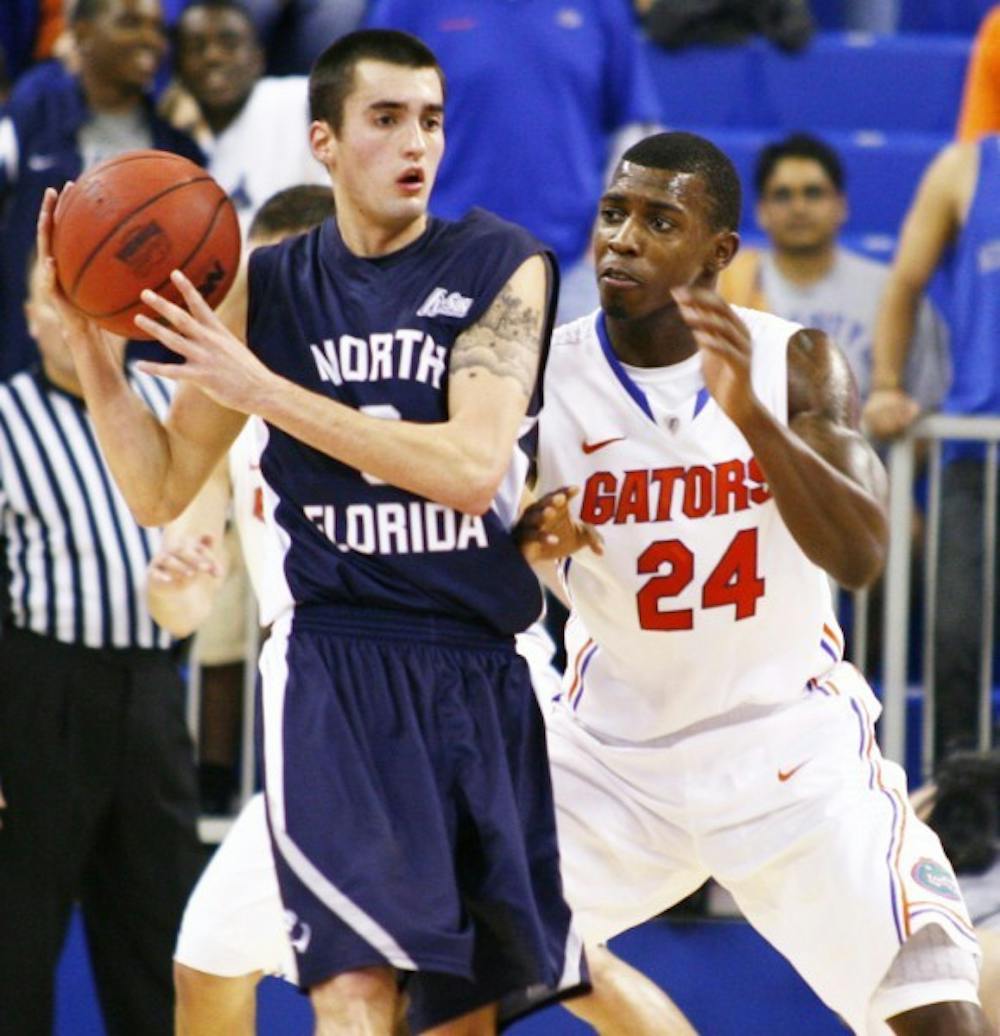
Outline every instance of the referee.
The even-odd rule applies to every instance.
[[[182,908],[205,859],[196,832],[197,798],[193,749],[184,721],[184,690],[172,658],[170,637],[153,624],[144,603],[145,567],[159,544],[160,533],[137,525],[104,464],[56,315],[40,295],[37,269],[32,271],[26,308],[30,331],[40,347],[42,368],[21,372],[0,385],[0,599],[6,598],[0,646],[0,943],[0,1031],[6,1036],[47,1036],[52,1032],[54,976],[72,905],[81,903],[90,955],[109,1036],[168,1036],[173,1030],[172,953]],[[164,384],[136,372],[132,386],[161,417],[170,402]]]

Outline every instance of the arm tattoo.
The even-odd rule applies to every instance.
[[[536,375],[542,327],[542,313],[526,303],[507,285],[502,290],[479,321],[460,335],[452,350],[449,370],[452,375],[462,370],[469,370],[472,377],[479,368],[501,377],[510,377],[516,380],[528,396],[532,394]]]

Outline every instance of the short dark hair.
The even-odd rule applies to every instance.
[[[173,27],[173,36],[175,41],[180,32],[180,28],[190,10],[201,8],[213,11],[231,11],[241,16],[248,24],[255,38],[258,34],[252,13],[243,0],[190,0],[179,14]]]
[[[286,188],[269,197],[255,214],[248,229],[249,240],[306,232],[319,224],[335,212],[334,198],[331,187],[317,184],[308,185],[304,184]]]
[[[833,148],[822,140],[809,134],[796,132],[763,148],[757,158],[754,176],[754,186],[758,197],[763,194],[767,183],[779,162],[785,159],[794,158],[812,160],[821,166],[838,193],[843,193],[845,181],[843,167],[839,156]]]
[[[73,0],[70,7],[68,20],[71,24],[96,18],[107,7],[108,0]]]
[[[353,88],[355,67],[362,60],[374,60],[416,69],[430,68],[436,71],[444,92],[445,80],[443,72],[433,52],[418,38],[402,31],[385,29],[369,29],[354,32],[341,37],[332,44],[316,59],[309,76],[309,94],[310,116],[312,120],[326,120],[337,134],[342,126],[345,100]]]
[[[713,230],[736,230],[740,224],[742,192],[739,177],[732,162],[719,148],[706,138],[688,132],[661,132],[645,138],[628,149],[620,160],[645,167],[694,174],[702,178],[712,203],[711,219]]]

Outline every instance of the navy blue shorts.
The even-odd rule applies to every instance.
[[[304,989],[345,971],[384,964],[399,970],[411,1003],[411,1026],[416,1033],[533,987],[564,991],[586,981],[581,950],[562,891],[544,727],[525,664],[509,642],[458,622],[425,616],[309,609],[274,630],[261,659],[264,768],[270,826],[286,919]]]

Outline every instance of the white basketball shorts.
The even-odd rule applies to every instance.
[[[862,676],[843,662],[796,700],[784,706],[746,707],[718,721],[705,721],[678,734],[641,745],[615,742],[583,728],[568,708],[557,706],[547,718],[564,886],[578,926],[587,941],[600,942],[659,913],[695,890],[710,876],[729,890],[751,924],[787,958],[822,999],[857,1032],[869,1032],[869,1004],[903,943],[923,926],[938,924],[953,943],[978,959],[978,945],[952,870],[936,835],[916,817],[909,804],[903,769],[881,757],[873,730],[880,706]],[[891,1015],[942,999],[975,999],[974,984],[959,982],[946,989],[934,982],[910,990],[910,1004],[895,996]]]
[[[200,971],[223,977],[235,977],[261,971],[295,980],[294,956],[288,939],[267,826],[264,797],[259,792],[249,800],[207,866],[189,899],[182,921],[174,956],[177,962]]]

